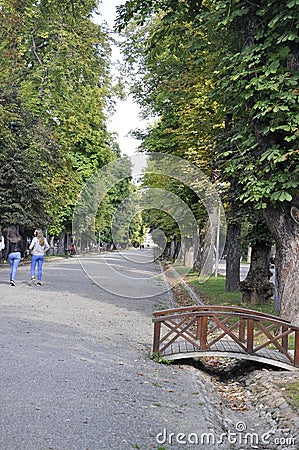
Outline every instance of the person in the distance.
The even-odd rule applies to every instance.
[[[31,252],[32,257],[31,268],[31,277],[30,284],[35,281],[35,277],[36,265],[38,266],[37,273],[37,281],[36,285],[41,287],[42,273],[42,268],[45,254],[48,250],[50,248],[49,244],[46,239],[43,235],[42,229],[36,229],[34,233],[34,237],[31,242],[29,248]]]

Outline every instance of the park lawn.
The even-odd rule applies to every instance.
[[[278,315],[274,310],[273,300],[271,303],[255,305],[249,305],[242,302],[242,296],[240,292],[227,292],[225,289],[225,276],[221,275],[209,277],[204,283],[199,283],[198,278],[198,272],[191,272],[185,277],[186,281],[194,287],[201,295],[206,303],[211,305],[226,306],[232,306],[250,309],[269,314]],[[294,348],[294,337],[292,334],[289,338],[289,348]]]
[[[299,381],[295,381],[297,382],[294,382],[285,386],[284,396],[289,403],[293,405],[299,410]]]
[[[196,272],[190,271],[186,277],[186,281],[192,285],[202,296],[206,303],[213,305],[226,306],[234,306],[246,308],[277,315],[274,311],[274,305],[272,301],[270,304],[249,305],[242,302],[242,297],[241,292],[227,292],[225,289],[225,276],[219,274],[218,277],[210,276],[205,282],[201,283],[198,280],[198,273]]]

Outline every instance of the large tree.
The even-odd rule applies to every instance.
[[[42,227],[51,222],[51,218],[47,214],[47,206],[50,199],[45,187],[44,176],[48,163],[55,151],[55,143],[39,121],[23,110],[18,99],[5,96],[2,91],[0,95],[0,125],[1,129],[0,152],[0,215],[2,227],[7,228],[11,225],[18,224],[21,228],[22,233],[31,234],[31,228],[38,226]]]
[[[193,32],[192,48],[194,64],[203,67],[209,61],[209,70],[206,77],[211,82],[215,108],[220,112],[216,117],[222,117],[224,125],[228,117],[231,125],[221,133],[222,143],[215,146],[222,177],[236,184],[235,193],[243,208],[262,210],[267,225],[275,239],[277,248],[276,269],[277,288],[280,301],[280,314],[298,323],[299,319],[298,283],[299,277],[299,229],[294,214],[299,203],[298,188],[299,184],[298,167],[299,156],[298,147],[298,70],[299,40],[298,33],[299,15],[298,0],[271,0],[267,2],[260,0],[253,2],[246,0],[207,0],[203,1],[163,0],[156,2],[149,0],[131,0],[119,9],[119,28],[133,20],[138,24],[147,22],[158,15],[164,24],[163,30],[171,39],[171,49],[181,48],[181,54],[177,53],[177,67],[186,67],[186,48],[181,45],[182,35],[178,30],[178,22],[186,30],[186,23]],[[152,49],[157,41],[150,40],[147,45]]]
[[[245,0],[237,3],[230,10],[228,2],[223,2],[219,11],[219,29],[225,29],[227,55],[223,54],[219,66],[221,77],[218,84],[223,94],[223,102],[228,112],[232,114],[233,132],[230,136],[235,145],[226,153],[227,159],[224,165],[226,173],[238,179],[241,188],[239,197],[248,207],[261,209],[267,225],[275,239],[277,252],[276,265],[276,276],[278,296],[280,301],[280,314],[299,324],[299,304],[297,295],[299,275],[298,253],[299,249],[299,229],[291,214],[291,208],[298,205],[299,199],[298,190],[299,182],[298,163],[299,159],[298,144],[298,80],[299,70],[298,5],[296,1],[249,2]]]
[[[197,13],[197,8],[191,9],[191,4],[184,2],[180,4],[181,8],[166,8],[166,2],[128,2],[124,7],[119,7],[119,25],[122,29],[122,18],[126,23],[131,18],[133,23],[126,28],[126,40],[123,46],[129,73],[136,73],[132,87],[132,94],[141,106],[146,117],[153,116],[153,123],[144,131],[136,131],[135,135],[142,139],[140,151],[166,153],[184,158],[197,166],[215,185],[218,181],[219,172],[213,164],[213,143],[212,135],[218,127],[222,126],[214,100],[210,95],[212,83],[209,73],[212,65],[212,58],[195,51],[198,45],[202,47],[205,37],[193,24]],[[190,187],[164,176],[150,174],[145,181],[146,186],[163,189],[180,197],[191,209],[198,221],[198,229],[204,230],[204,223],[207,219],[204,207]],[[163,229],[169,244],[171,239],[179,244],[181,236],[178,226],[169,215],[156,209],[147,212],[146,217],[152,227],[159,227]],[[192,2],[194,6],[198,2]]]
[[[35,121],[39,121],[56,145],[52,147],[52,156],[47,158],[48,167],[43,172],[43,186],[48,192],[47,213],[55,219],[47,224],[56,235],[67,226],[70,227],[73,206],[83,185],[95,171],[115,157],[111,138],[106,129],[106,117],[109,110],[110,98],[113,93],[109,71],[109,60],[110,50],[108,36],[92,19],[92,15],[99,2],[93,0],[60,2],[59,0],[34,2],[29,0],[22,2],[10,0],[0,0],[0,85],[7,95],[18,99],[23,108]],[[23,134],[28,133],[25,127],[29,124],[19,120],[18,133],[23,126]],[[40,139],[37,133],[34,140]],[[42,158],[47,155],[42,151]],[[33,128],[29,134],[37,130]]]

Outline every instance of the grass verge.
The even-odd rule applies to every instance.
[[[206,303],[214,305],[227,306],[234,306],[252,309],[270,314],[274,314],[277,315],[274,310],[274,303],[249,305],[242,302],[242,296],[241,292],[227,292],[225,289],[225,276],[219,275],[216,277],[212,276],[207,279],[204,283],[199,283],[198,278],[198,273],[191,271],[186,277],[186,281],[192,285],[199,293],[202,297]]]
[[[284,396],[289,404],[293,405],[295,408],[299,410],[299,381],[295,381],[297,382],[294,382],[285,386]]]

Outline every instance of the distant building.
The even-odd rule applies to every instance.
[[[157,247],[157,245],[154,241],[149,230],[147,230],[145,238],[143,242],[144,247],[146,248],[150,248]]]

